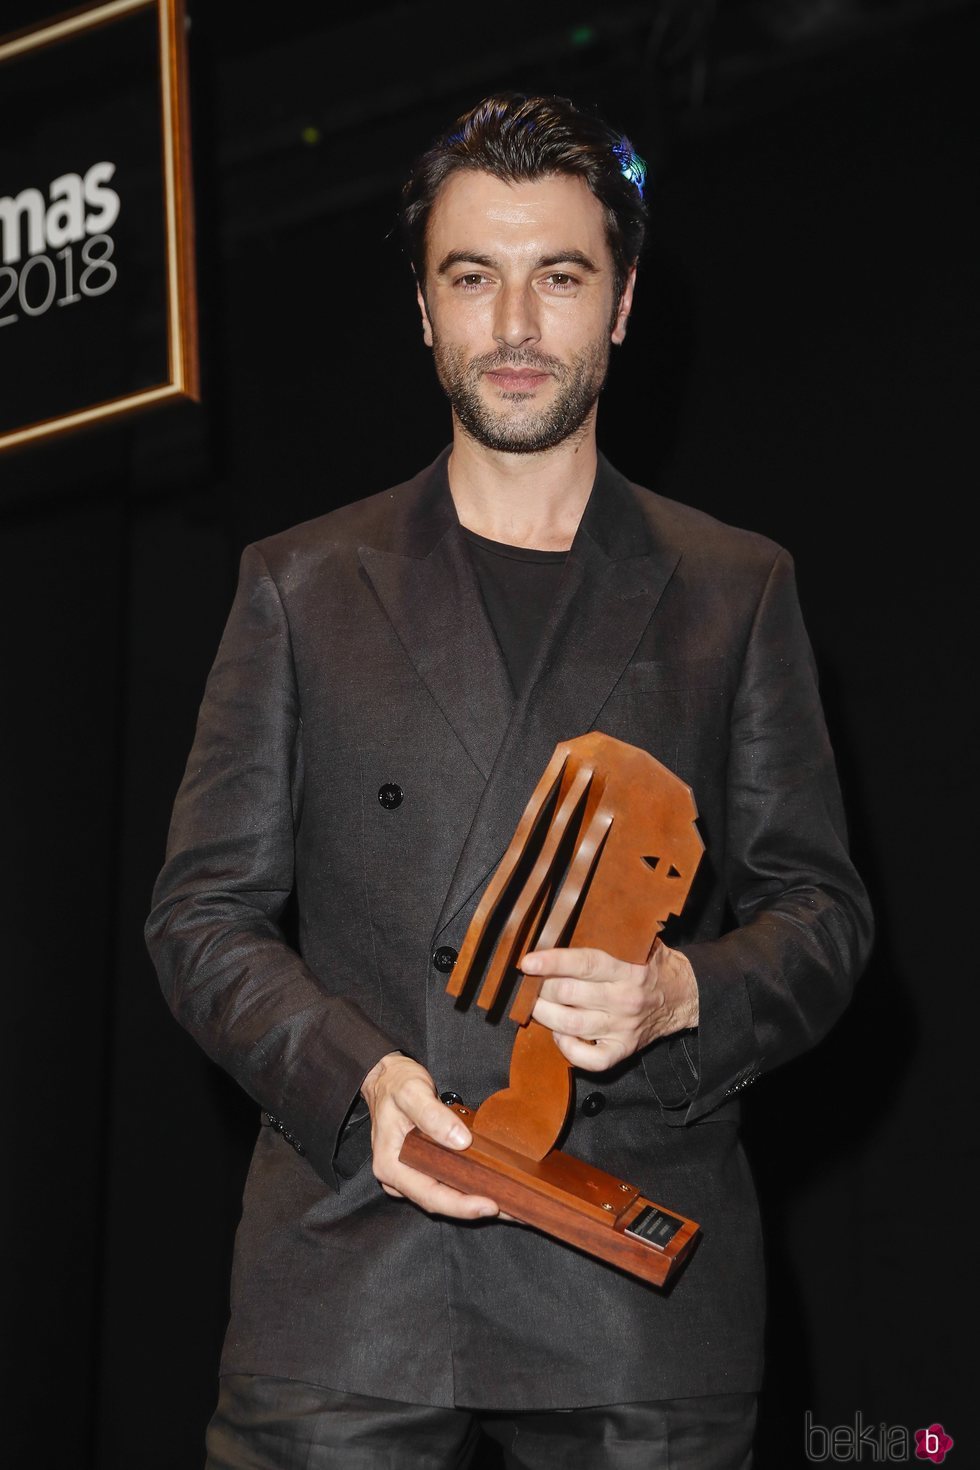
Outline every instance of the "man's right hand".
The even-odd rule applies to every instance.
[[[399,1154],[404,1138],[414,1126],[437,1143],[459,1150],[468,1146],[473,1136],[455,1113],[438,1098],[433,1080],[427,1070],[410,1058],[396,1052],[384,1056],[366,1076],[360,1090],[370,1110],[372,1129],[373,1171],[385,1192],[392,1197],[409,1199],[428,1212],[463,1219],[470,1219],[500,1215],[498,1204],[487,1197],[463,1193],[399,1162]]]

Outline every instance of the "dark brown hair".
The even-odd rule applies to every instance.
[[[630,269],[641,253],[648,215],[642,192],[646,168],[627,137],[616,132],[599,117],[579,109],[566,97],[504,92],[490,95],[462,116],[417,159],[403,187],[399,222],[405,247],[424,296],[427,222],[438,191],[449,175],[459,169],[481,170],[506,181],[533,180],[552,172],[582,177],[605,211],[606,236],[614,262],[614,309],[618,305]]]

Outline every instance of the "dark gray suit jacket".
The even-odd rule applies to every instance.
[[[844,1008],[869,947],[871,923],[864,890],[847,856],[838,786],[788,555],[773,543],[629,483],[603,457],[526,690],[516,702],[476,584],[447,482],[448,447],[415,479],[245,548],[237,594],[206,689],[146,932],[168,1004],[204,1049],[300,1142],[302,1155],[271,1127],[259,1128],[237,1239],[223,1371],[262,1372],[405,1401],[499,1407],[563,1406],[757,1389],[762,1369],[763,1259],[755,1191],[739,1138],[739,1089],[817,1041]],[[575,1076],[575,1111],[562,1145],[703,1224],[704,1241],[673,1291],[664,1293],[517,1224],[444,1222],[381,1192],[370,1168],[369,1120],[356,1099],[361,1079],[384,1052],[401,1048],[472,1105],[505,1083],[513,1027],[452,1006],[431,956],[438,946],[459,947],[479,898],[556,743],[595,728],[647,749],[693,787],[707,854],[682,923],[664,937],[689,953],[700,988],[700,1028],[659,1042],[611,1073]],[[299,920],[298,953],[284,941],[278,922],[295,886]],[[377,794],[389,782],[403,789],[401,805],[386,809]],[[599,1091],[606,1106],[583,1114],[581,1099]]]

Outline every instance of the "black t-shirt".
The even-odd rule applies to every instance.
[[[486,538],[465,527],[460,527],[468,542],[479,585],[491,624],[498,640],[515,694],[520,693],[556,591],[568,553],[513,546]]]

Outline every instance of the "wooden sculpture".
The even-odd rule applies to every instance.
[[[596,731],[558,745],[525,810],[513,838],[470,923],[446,990],[458,999],[485,970],[476,1004],[490,1011],[528,950],[558,947],[596,947],[627,961],[644,965],[668,916],[681,912],[704,848],[694,824],[697,812],[689,787],[648,753]],[[661,1286],[688,1254],[700,1231],[697,1224],[644,1198],[634,1186],[553,1148],[566,1120],[572,1093],[571,1065],[556,1046],[552,1032],[531,1017],[542,979],[522,975],[508,1013],[517,1026],[507,1087],[487,1098],[474,1112],[458,1102],[453,1107],[473,1133],[473,1143],[463,1151],[447,1149],[412,1129],[399,1154],[404,1162],[464,1191],[489,1194],[508,1214]]]

